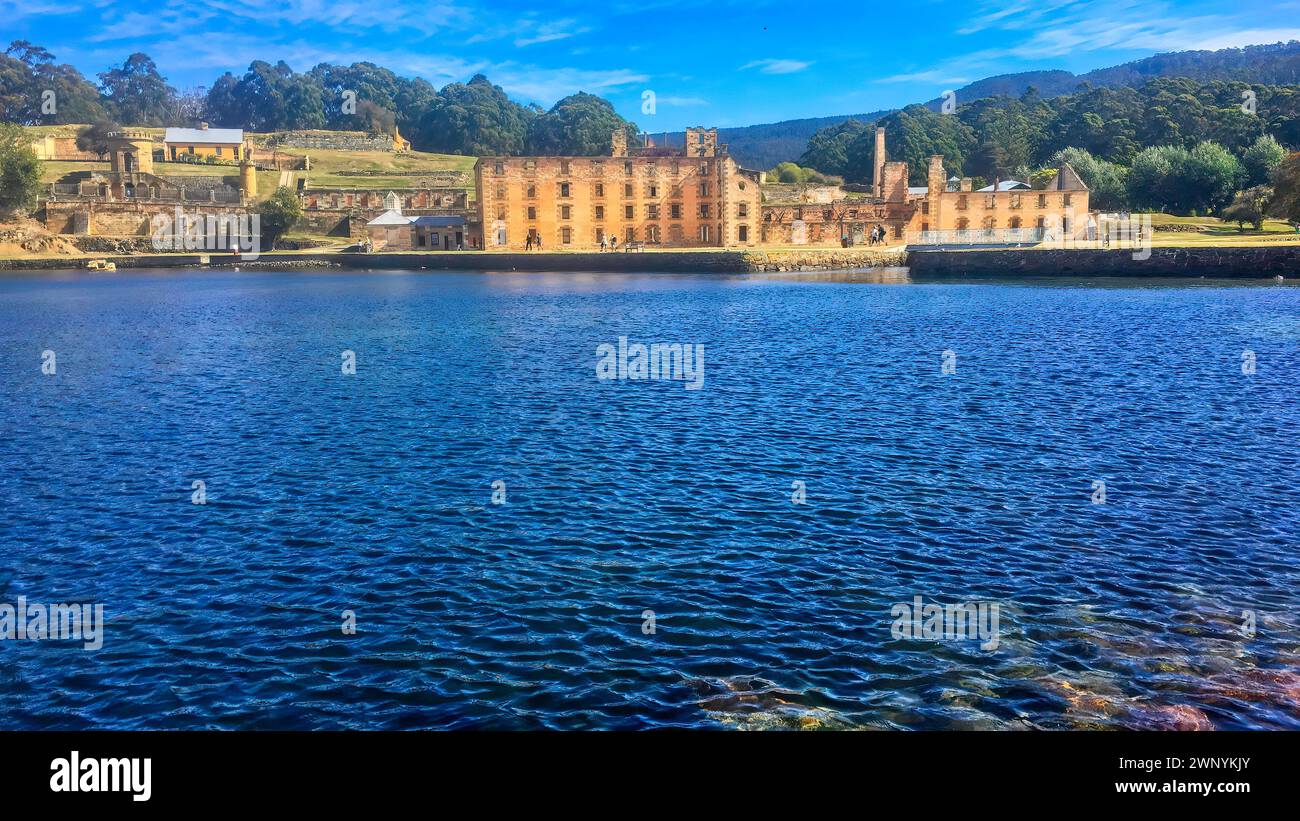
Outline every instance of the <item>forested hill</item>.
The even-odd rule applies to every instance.
[[[1216,80],[1282,85],[1300,84],[1300,42],[1292,42],[1213,51],[1193,51],[1166,53],[1078,75],[1062,70],[1021,72],[984,78],[956,90],[958,103],[964,104],[981,98],[1004,95],[1019,96],[1032,86],[1043,99],[1075,92],[1083,82],[1095,87],[1137,87],[1152,79],[1162,77],[1187,77],[1203,81]],[[720,130],[720,139],[730,144],[731,151],[744,166],[765,169],[784,161],[797,161],[806,148],[808,138],[819,129],[853,119],[870,123],[887,111],[793,120]],[[926,106],[938,111],[941,97],[926,102]]]
[[[851,119],[872,121],[888,113],[887,109],[868,113],[839,116],[798,119],[752,126],[719,129],[719,140],[728,145],[731,152],[743,166],[758,169],[768,169],[783,161],[799,157],[806,148],[810,137],[821,128]]]

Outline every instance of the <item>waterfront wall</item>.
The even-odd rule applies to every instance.
[[[1300,276],[1300,246],[1154,248],[1146,260],[1134,259],[1132,250],[1065,249],[909,251],[907,264],[912,275],[991,277],[1012,276],[1199,277],[1266,278],[1278,275],[1289,277]]]
[[[1134,260],[1130,251],[1064,250],[905,251],[901,249],[683,251],[635,253],[525,253],[445,252],[348,254],[308,251],[280,253],[237,263],[230,254],[212,253],[205,264],[197,254],[156,254],[122,255],[129,250],[142,251],[144,239],[79,238],[80,250],[103,254],[122,268],[180,268],[200,265],[285,268],[304,267],[330,267],[363,270],[387,269],[576,272],[693,272],[724,273],[826,271],[868,268],[908,267],[911,276],[1022,277],[1032,276],[1269,278],[1275,276],[1300,277],[1300,246],[1237,248],[1155,248],[1148,260]],[[65,257],[0,259],[0,269],[63,269],[80,267],[81,260]]]

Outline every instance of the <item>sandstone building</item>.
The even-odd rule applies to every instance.
[[[630,241],[650,246],[683,248],[757,245],[761,203],[761,173],[741,168],[717,139],[717,129],[688,128],[684,147],[629,147],[625,131],[613,133],[609,157],[481,157],[475,165],[475,178],[479,220],[486,249],[522,250],[540,238],[543,250],[600,250],[602,242],[617,238],[619,247]]]
[[[245,138],[242,129],[210,129],[207,123],[201,123],[198,128],[182,128],[170,127],[166,129],[163,142],[166,159],[176,161],[183,155],[202,157],[210,156],[218,159],[237,160],[243,159]]]
[[[888,161],[883,127],[875,133],[875,158],[870,192],[860,196],[847,195],[830,201],[811,202],[801,199],[772,200],[762,206],[761,241],[768,245],[804,245],[837,246],[865,244],[873,227],[885,228],[886,242],[920,244],[991,244],[1030,243],[1063,238],[1079,239],[1085,235],[1089,209],[1089,190],[1069,164],[1064,165],[1044,189],[1034,189],[1022,182],[996,180],[993,185],[975,191],[970,178],[945,178],[943,156],[930,156],[926,186],[908,187],[909,171],[907,163]]]

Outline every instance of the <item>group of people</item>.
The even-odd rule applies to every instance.
[[[600,249],[602,252],[607,250],[607,244],[608,246],[608,250],[612,251],[617,250],[618,238],[616,235],[611,235],[608,239],[608,244],[605,237],[602,236],[600,240]]]
[[[875,225],[869,233],[869,245],[873,246],[880,244],[884,244],[886,240],[886,229],[880,225]]]
[[[525,248],[530,251],[534,249],[534,247],[538,250],[542,250],[543,241],[540,234],[529,233],[526,238]]]

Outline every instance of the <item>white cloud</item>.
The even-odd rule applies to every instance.
[[[522,26],[525,30],[524,35],[516,38],[513,43],[518,47],[524,47],[535,44],[565,39],[590,31],[590,27],[578,25],[578,21],[571,19],[566,19],[537,25],[530,21],[526,21]]]
[[[799,60],[767,58],[753,61],[741,66],[741,70],[756,69],[763,73],[770,74],[786,74],[800,72],[810,67],[813,63]]]

